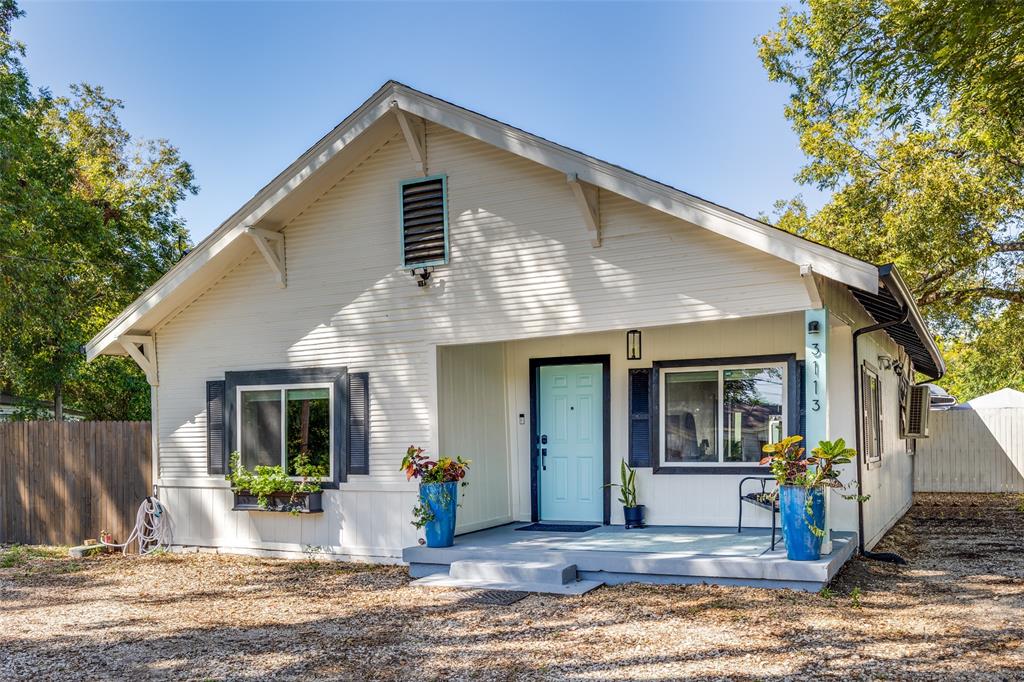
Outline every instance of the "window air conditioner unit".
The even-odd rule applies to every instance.
[[[909,388],[905,419],[906,429],[905,438],[925,438],[929,437],[928,428],[928,422],[931,404],[931,393],[928,385],[914,385]]]

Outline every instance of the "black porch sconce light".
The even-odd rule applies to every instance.
[[[626,332],[627,354],[627,360],[639,360],[642,358],[641,331],[634,329]]]
[[[808,323],[808,327],[807,329],[808,333],[812,334],[816,334],[820,333],[821,329],[820,328],[820,324],[818,320],[812,320]]]

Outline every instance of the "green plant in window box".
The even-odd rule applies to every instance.
[[[272,498],[284,495],[289,496],[282,509],[293,514],[300,513],[302,506],[302,498],[311,493],[317,493],[322,491],[321,479],[328,474],[326,466],[313,464],[308,453],[303,452],[296,456],[293,462],[293,467],[299,478],[298,482],[289,476],[281,466],[257,465],[252,472],[242,465],[240,452],[236,451],[231,454],[228,480],[235,495],[256,496],[259,508],[270,511],[270,502]]]

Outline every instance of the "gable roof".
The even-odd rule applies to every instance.
[[[146,333],[172,312],[202,292],[211,273],[221,272],[251,251],[251,244],[243,237],[251,226],[280,231],[290,208],[312,200],[316,193],[318,172],[342,159],[354,160],[369,152],[368,130],[391,113],[392,105],[406,112],[579,179],[800,266],[809,265],[816,273],[874,295],[879,289],[878,267],[651,179],[455,105],[394,81],[388,81],[370,98],[272,180],[86,344],[87,360],[102,354],[125,354],[119,340],[122,336]]]

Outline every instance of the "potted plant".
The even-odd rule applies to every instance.
[[[844,440],[821,441],[808,457],[804,447],[799,446],[802,436],[795,435],[762,447],[766,454],[760,464],[770,464],[772,473],[778,485],[776,492],[779,498],[782,527],[789,559],[801,561],[818,560],[821,555],[821,543],[825,533],[825,505],[824,496],[826,488],[845,489],[834,466],[850,463],[857,452],[847,447]]]
[[[298,481],[288,476],[282,466],[258,465],[251,472],[242,466],[240,452],[231,453],[229,480],[234,496],[234,511],[264,511],[287,512],[294,514],[322,512],[322,488],[320,479],[327,474],[325,466],[312,464],[307,453],[301,453],[295,458],[294,467],[299,477]]]
[[[409,480],[416,478],[420,480],[420,502],[413,510],[414,517],[413,524],[416,528],[424,528],[427,547],[448,547],[453,545],[458,501],[458,489],[469,484],[464,479],[471,462],[460,458],[441,457],[435,462],[424,455],[424,449],[411,445],[408,449],[401,465]]]
[[[637,504],[635,481],[636,470],[627,465],[626,461],[622,459],[620,469],[620,478],[621,482],[617,484],[613,483],[606,484],[605,487],[617,487],[621,490],[619,500],[622,504],[626,529],[639,528],[644,528],[644,518],[645,506]]]

